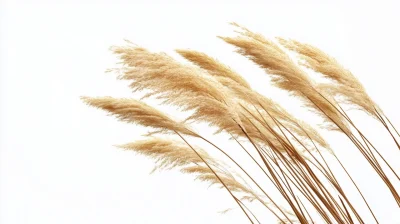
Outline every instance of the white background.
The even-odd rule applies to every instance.
[[[192,178],[173,171],[149,175],[153,165],[152,161],[133,153],[116,149],[113,145],[132,141],[145,131],[140,128],[118,122],[114,118],[105,116],[104,112],[87,107],[79,100],[79,96],[132,96],[125,83],[116,80],[114,75],[103,73],[106,69],[115,66],[115,58],[108,49],[112,45],[124,44],[123,38],[155,51],[163,51],[173,54],[174,48],[189,48],[206,52],[226,63],[239,72],[258,90],[267,94],[271,87],[261,70],[242,57],[232,53],[233,48],[217,38],[216,35],[230,35],[232,30],[228,23],[234,21],[268,37],[280,36],[312,43],[335,57],[358,77],[371,95],[398,127],[400,127],[399,88],[400,15],[398,3],[325,4],[318,4],[314,2],[293,3],[237,4],[215,4],[205,1],[201,4],[134,4],[135,1],[118,1],[113,4],[99,3],[95,4],[53,3],[41,1],[1,1],[0,2],[0,224],[55,223],[246,223],[246,218],[236,209],[224,215],[216,212],[235,206],[225,191],[213,188],[208,189],[206,184],[194,182]],[[345,138],[328,132],[327,138],[361,185],[382,223],[400,223],[399,211],[377,178],[355,161],[358,155]],[[381,127],[361,113],[354,113],[355,119],[400,171],[400,155]],[[269,96],[289,107],[288,99],[277,94]],[[308,113],[304,118],[312,118],[313,114]]]

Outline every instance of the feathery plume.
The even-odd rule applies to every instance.
[[[132,150],[138,153],[152,158],[156,160],[156,168],[161,169],[171,169],[179,166],[183,166],[191,164],[198,164],[203,163],[199,156],[192,151],[188,146],[180,141],[170,139],[166,139],[158,137],[152,137],[147,139],[116,146],[120,148],[128,150]],[[200,154],[203,159],[212,164],[218,164],[205,151],[197,147],[196,146],[196,151]]]
[[[201,68],[205,70],[210,74],[217,77],[225,77],[230,79],[234,81],[244,87],[250,89],[251,87],[243,77],[224,64],[220,63],[220,62],[204,53],[192,50],[187,50],[179,49],[175,51],[178,53],[186,59],[191,62],[195,64]]]
[[[216,184],[221,184],[220,182],[213,172],[206,166],[201,158],[186,144],[180,141],[155,137],[151,137],[151,138],[117,146],[118,147],[128,150],[132,150],[138,153],[152,158],[156,160],[156,169],[171,169],[177,167],[181,167],[180,171],[184,173],[195,174],[197,180],[209,182],[213,185]],[[199,147],[195,147],[196,152],[210,165],[216,169],[214,171],[232,192],[240,192],[255,195],[255,193],[235,179],[233,175],[229,172],[227,168],[222,166],[223,163],[214,159],[205,151]]]
[[[228,125],[240,124],[240,119],[236,113],[235,106],[231,101],[229,97],[220,83],[205,76],[201,70],[196,67],[192,66],[183,65],[177,62],[167,55],[163,54],[152,53],[143,48],[132,46],[125,47],[114,47],[114,53],[119,54],[125,67],[124,74],[119,78],[133,81],[130,86],[134,91],[138,91],[146,89],[153,92],[146,96],[156,95],[158,99],[164,100],[163,103],[170,104],[180,107],[183,110],[192,110],[193,114],[186,120],[201,121],[205,121],[214,126],[221,127]]]
[[[376,113],[375,108],[379,108],[378,107],[369,96],[361,83],[352,73],[337,62],[337,60],[315,47],[311,45],[292,40],[287,40],[279,37],[278,40],[285,48],[298,53],[303,61],[301,64],[321,74],[333,82],[333,84],[324,84],[319,86],[334,96],[341,96],[344,98],[338,98],[342,102],[358,106],[358,108],[362,109],[369,114],[376,117]]]
[[[252,90],[251,86],[247,83],[243,77],[224,64],[211,57],[204,53],[192,50],[183,50],[181,49],[176,51],[186,59],[204,69],[231,92],[232,92],[232,95],[246,103],[258,107],[260,103],[274,118],[279,119],[283,122],[288,129],[292,131],[304,140],[309,138],[319,144],[323,147],[329,149],[330,147],[323,138],[316,130],[306,123],[299,120],[294,117],[272,100],[258,93],[254,90]],[[264,119],[268,120],[270,126],[276,126],[270,117],[267,114]]]
[[[220,180],[219,180],[213,172],[207,167],[203,165],[194,165],[192,166],[187,167],[180,169],[184,173],[194,174],[197,176],[196,179],[201,181],[208,182],[212,185],[217,184],[221,184]],[[231,192],[236,192],[246,193],[252,195],[255,193],[253,191],[239,182],[231,175],[227,175],[218,171],[215,171],[219,177],[225,184]]]
[[[346,133],[351,133],[346,123],[343,119],[333,105],[333,100],[328,102],[329,96],[319,89],[315,83],[310,79],[306,73],[302,71],[278,45],[258,34],[256,34],[236,24],[232,24],[241,29],[242,30],[237,32],[241,35],[234,37],[219,37],[223,40],[228,43],[237,47],[237,52],[245,56],[264,69],[267,73],[272,75],[272,83],[278,87],[288,91],[294,95],[303,99],[307,106],[314,109],[318,113],[325,118],[325,120],[331,124],[334,123],[336,124],[329,127],[335,130],[339,129]]]
[[[258,109],[253,114],[261,113],[261,117],[259,119],[266,121],[268,125],[272,127],[276,126],[276,124],[273,120],[273,118],[279,120],[287,128],[303,140],[307,141],[310,139],[315,142],[319,144],[326,149],[330,149],[329,145],[321,135],[312,127],[308,124],[296,118],[277,103],[271,99],[264,96],[260,94],[254,90],[245,88],[239,85],[237,85],[232,81],[228,79],[220,76],[217,80],[221,83],[231,91],[232,91],[232,95],[239,99],[247,108],[254,107]]]
[[[143,126],[155,128],[161,132],[167,132],[176,131],[184,134],[194,136],[198,136],[188,128],[185,124],[177,122],[172,119],[163,113],[152,107],[144,103],[137,100],[131,99],[118,98],[106,97],[81,97],[82,100],[89,105],[95,107],[105,110],[116,116],[119,120],[131,123],[135,123]]]

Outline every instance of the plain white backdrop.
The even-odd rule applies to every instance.
[[[113,74],[105,74],[105,70],[115,66],[116,59],[109,50],[109,46],[124,44],[124,38],[154,51],[162,51],[178,56],[172,51],[177,48],[189,48],[206,52],[240,72],[256,89],[281,103],[293,112],[298,111],[286,95],[274,90],[261,70],[244,58],[232,52],[233,48],[217,38],[216,35],[232,35],[232,28],[227,22],[236,22],[268,37],[281,36],[307,42],[319,47],[333,56],[358,77],[374,100],[379,104],[395,124],[400,127],[399,87],[400,17],[400,3],[392,2],[345,4],[325,4],[308,1],[301,4],[288,1],[284,3],[216,3],[204,1],[200,4],[141,4],[130,1],[83,3],[71,1],[57,4],[43,1],[8,1],[0,0],[0,224],[95,223],[245,223],[246,219],[237,209],[224,215],[217,212],[235,206],[225,191],[194,182],[192,178],[173,171],[149,175],[154,162],[128,151],[117,150],[113,145],[131,142],[144,132],[142,128],[121,123],[103,112],[86,106],[79,99],[81,95],[127,97],[132,95],[125,83],[116,80]],[[344,162],[356,176],[382,223],[400,223],[400,212],[377,178],[356,162],[357,154],[344,137],[326,132],[328,140]],[[399,171],[400,155],[382,128],[360,112],[354,112],[354,118]],[[298,110],[299,115],[306,120],[313,120],[315,115]]]

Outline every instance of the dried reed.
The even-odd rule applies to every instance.
[[[130,81],[130,88],[135,92],[146,92],[144,98],[151,97],[163,104],[173,105],[178,110],[190,112],[188,116],[177,121],[155,108],[135,99],[120,99],[109,97],[82,97],[83,102],[107,111],[122,121],[137,124],[154,129],[145,139],[118,146],[155,159],[156,163],[155,169],[178,169],[184,173],[195,175],[197,180],[204,181],[225,189],[251,223],[260,223],[260,214],[255,214],[249,206],[256,200],[277,218],[278,223],[365,223],[366,217],[361,216],[359,210],[367,208],[374,220],[378,223],[378,219],[355,181],[330,146],[315,128],[287,112],[278,103],[254,90],[242,76],[229,67],[204,53],[192,50],[176,50],[179,54],[192,64],[180,63],[164,53],[155,53],[128,43],[127,46],[113,47],[112,51],[120,57],[122,67],[114,70],[120,72],[119,79]],[[233,22],[238,31],[238,37],[219,37],[224,41],[236,47],[236,51],[248,58],[272,76],[272,83],[303,101],[305,105],[323,118],[329,129],[338,131],[346,135],[384,182],[400,207],[400,196],[381,166],[386,165],[398,178],[397,173],[354,123],[341,105],[350,104],[357,107],[377,119],[386,129],[400,149],[397,139],[400,135],[385,114],[369,96],[360,82],[334,59],[315,47],[292,40],[278,39],[280,45]],[[214,134],[224,132],[231,136],[230,140],[234,141],[256,168],[249,168],[248,163],[239,162],[238,158],[232,155],[231,151],[217,145],[193,129],[191,122],[204,122],[218,129]],[[339,163],[363,199],[366,207],[355,206],[340,183],[348,180],[339,180],[331,164],[325,157],[332,157]],[[285,48],[297,53],[301,60],[301,65],[312,69],[332,81],[328,84],[317,83],[286,53]],[[205,142],[210,148],[202,149],[192,144],[193,138]],[[226,161],[214,158],[207,151],[214,150],[220,153]],[[272,187],[276,193],[271,192],[265,187]]]

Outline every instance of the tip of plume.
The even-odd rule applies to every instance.
[[[229,37],[219,36],[215,36],[218,38],[226,42],[232,38]]]
[[[122,47],[121,46],[113,45],[109,47],[108,50],[115,53],[115,52],[119,51]]]
[[[116,144],[118,145],[113,145],[113,147],[120,149],[125,149],[126,150],[127,149],[127,145],[125,144]]]
[[[199,59],[199,57],[205,56],[205,54],[201,52],[193,50],[187,49],[176,49],[175,51],[181,56],[190,61],[196,64],[199,62],[195,59]]]
[[[298,49],[298,46],[296,44],[297,42],[295,40],[291,39],[287,39],[280,37],[276,37],[276,39],[281,45],[290,50],[294,50]]]
[[[233,26],[242,30],[247,30],[245,27],[235,22],[229,22],[229,24]]]
[[[240,25],[238,23],[234,22],[229,22],[228,24],[233,26],[240,27]]]
[[[291,40],[290,39],[286,39],[281,37],[275,37],[275,38],[281,45],[286,46],[290,44]]]
[[[127,39],[122,39],[128,44],[135,45],[133,42]]]
[[[90,106],[97,107],[98,107],[104,103],[104,102],[108,102],[110,97],[95,97],[81,96],[80,99],[86,104]]]
[[[185,52],[189,51],[189,49],[175,49],[176,52]]]
[[[91,99],[93,98],[86,96],[80,96],[80,98],[84,103],[89,104]]]
[[[288,42],[288,40],[282,37],[275,37],[276,40],[280,43],[284,43]]]
[[[119,53],[122,49],[127,48],[125,47],[114,45],[113,45],[109,47],[109,50],[115,53]],[[125,46],[130,47],[138,48],[139,46],[131,41],[127,39],[123,39],[123,40],[125,44]]]
[[[181,55],[185,55],[191,52],[190,51],[189,49],[175,49],[175,52]]]

